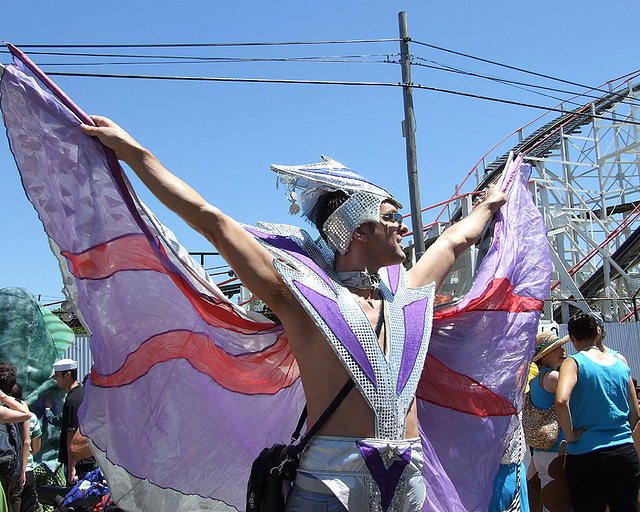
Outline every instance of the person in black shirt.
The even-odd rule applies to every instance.
[[[67,393],[63,408],[58,461],[66,465],[67,485],[73,485],[87,473],[96,467],[95,461],[93,457],[76,461],[68,450],[75,432],[79,429],[78,409],[84,397],[84,387],[77,380],[77,362],[71,359],[63,359],[56,362],[53,366],[55,373],[54,377],[59,387],[63,388]]]

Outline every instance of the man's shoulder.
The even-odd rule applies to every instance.
[[[70,406],[74,405],[76,406],[80,404],[83,400],[84,396],[84,388],[80,383],[79,385],[71,389],[67,396],[65,400],[64,406]]]

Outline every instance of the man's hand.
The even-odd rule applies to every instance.
[[[127,162],[133,157],[135,153],[145,149],[140,144],[123,129],[113,121],[105,117],[92,115],[91,118],[95,123],[95,127],[84,124],[81,125],[81,130],[87,135],[96,137],[106,146],[112,149],[115,153],[117,158]]]
[[[481,205],[488,207],[494,214],[502,205],[506,203],[507,199],[507,195],[495,184],[491,184],[487,189],[482,197],[476,204],[476,206]]]
[[[433,281],[436,285],[436,290],[438,290],[453,267],[456,260],[462,252],[478,241],[484,230],[494,214],[507,200],[507,195],[495,184],[488,187],[482,198],[477,202],[473,210],[464,218],[446,230],[429,248],[412,269],[408,271],[410,287],[424,286]]]

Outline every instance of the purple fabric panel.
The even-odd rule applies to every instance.
[[[459,309],[463,309],[469,302],[482,294],[494,277],[504,277],[497,274],[500,259],[504,250],[508,250],[511,248],[502,246],[502,232],[504,221],[504,213],[506,209],[511,209],[512,212],[516,212],[519,206],[518,201],[511,196],[513,189],[513,175],[518,168],[513,166],[505,172],[508,172],[505,176],[503,191],[508,195],[509,199],[507,205],[502,207],[495,217],[495,221],[494,234],[491,248],[485,256],[482,264],[475,276],[473,285],[471,289],[459,304]],[[519,158],[517,162],[522,162]]]
[[[28,196],[39,214],[47,233],[63,251],[78,253],[123,235],[135,233],[142,233],[152,242],[151,246],[161,263],[172,272],[180,273],[179,269],[160,251],[154,237],[135,209],[134,203],[124,184],[121,168],[113,152],[104,146],[95,138],[86,136],[79,130],[80,122],[79,117],[89,124],[94,124],[59,88],[28,59],[29,69],[19,59],[14,66],[7,66],[13,80],[6,85],[12,96],[2,113],[9,113],[11,120],[5,121],[11,145],[17,163],[22,172],[23,185]],[[49,91],[43,84],[54,86],[54,92]],[[105,165],[111,172],[100,172]],[[44,129],[39,125],[46,119]],[[68,110],[67,105],[73,108],[73,112]],[[67,230],[71,225],[75,231]]]
[[[374,385],[377,387],[377,382],[373,368],[359,340],[349,325],[344,319],[337,303],[297,281],[293,283],[308,302],[315,308],[326,323],[329,328],[347,350]]]
[[[495,392],[505,397],[519,408],[530,362],[533,356],[534,347],[531,342],[535,335],[539,316],[538,312],[517,313],[497,312],[468,312],[451,319],[434,321],[429,348],[429,353],[452,370],[470,377]]]
[[[403,352],[398,377],[396,392],[399,395],[405,387],[415,365],[416,361],[421,345],[424,332],[425,315],[430,299],[427,297],[409,304],[405,305],[403,309],[405,330],[405,338],[403,348]]]
[[[147,479],[158,486],[202,496],[213,496],[241,510],[244,505],[244,488],[238,482],[246,482],[251,462],[263,447],[276,442],[288,442],[304,402],[304,395],[299,382],[273,395],[245,395],[229,391],[194,369],[185,359],[175,359],[154,365],[147,374],[130,384],[117,388],[88,387],[81,413],[82,429],[112,461],[138,477]],[[137,212],[131,210],[109,168],[102,146],[80,132],[78,120],[50,93],[40,89],[36,81],[9,65],[2,80],[2,106],[11,147],[22,175],[24,187],[49,235],[62,250],[77,253],[119,237],[149,231],[136,220]],[[252,336],[213,326],[204,321],[167,275],[153,271],[121,271],[105,279],[77,281],[80,308],[94,334],[91,342],[96,371],[107,375],[118,369],[129,354],[153,335],[169,330],[184,330],[205,334],[227,353],[238,354],[260,350],[274,343],[282,332],[281,326]]]
[[[82,429],[106,454],[111,462],[124,466],[131,475],[147,478],[156,485],[206,497],[214,497],[244,511],[246,486],[252,461],[264,447],[277,443],[288,443],[304,403],[300,382],[272,396],[232,393],[219,386],[207,376],[196,371],[184,360],[178,359],[157,365],[142,379],[124,387],[106,389],[89,386],[87,391]]]
[[[471,290],[459,304],[459,309],[464,309],[469,302],[481,295],[494,277],[508,277],[514,288],[514,294],[524,295],[545,300],[549,283],[540,279],[540,275],[551,272],[551,265],[546,237],[546,228],[538,209],[534,205],[527,184],[531,171],[530,164],[521,164],[511,177],[505,177],[506,189],[509,199],[497,214],[493,243],[478,272]]]
[[[529,340],[534,337],[538,314],[534,313],[509,314],[500,312],[478,313],[465,313],[450,323],[438,321],[434,326],[429,352],[453,370],[473,378],[497,393],[505,397],[519,408],[532,354]],[[455,489],[464,511],[486,511],[493,490],[492,483],[509,439],[507,433],[511,417],[495,417],[481,418],[419,401],[418,415],[421,428],[428,433],[428,441],[431,445],[432,457],[425,461],[425,477],[429,483],[434,476],[428,468],[436,462]],[[436,497],[445,501],[453,498],[448,495]],[[442,510],[456,510],[446,507]]]
[[[388,275],[390,286],[391,291],[394,296],[397,291],[399,285],[400,275],[400,265],[395,265],[393,266],[386,267]]]
[[[284,251],[299,260],[305,265],[315,272],[331,289],[337,295],[337,290],[323,269],[316,263],[309,256],[302,248],[289,238],[287,237],[265,233],[254,228],[245,227],[246,231],[275,247]]]
[[[386,511],[391,503],[394,494],[399,480],[404,469],[411,460],[411,448],[409,447],[399,455],[400,459],[394,461],[387,469],[377,448],[362,441],[355,441],[358,447],[372,476],[378,485],[381,495],[381,505],[383,510]]]
[[[77,253],[98,245],[108,240],[139,231],[127,209],[119,191],[114,189],[111,176],[101,171],[107,163],[103,148],[98,141],[81,133],[78,119],[72,114],[50,93],[39,88],[35,79],[24,75],[13,66],[6,66],[2,81],[2,109],[12,152],[20,171],[25,191],[36,209],[47,234],[57,242],[62,251]],[[41,127],[46,118],[46,128]]]
[[[493,489],[492,485],[500,463],[505,446],[502,440],[509,427],[510,417],[484,418],[462,414],[418,400],[418,413],[420,421],[424,461],[423,474],[427,489],[427,498],[423,507],[423,511],[444,510],[442,511],[486,512]]]
[[[236,355],[248,352],[257,352],[274,343],[282,330],[268,331],[250,336],[209,325],[198,313],[187,299],[174,285],[169,276],[151,271],[126,271],[117,273],[105,280],[77,280],[78,295],[84,317],[92,327],[91,347],[96,371],[103,375],[109,375],[121,367],[127,356],[152,336],[179,328],[206,335],[217,345],[228,353]],[[108,323],[103,320],[109,318]]]
[[[8,48],[12,55],[18,59],[16,63],[21,61],[40,80],[46,88],[50,90],[59,100],[85,124],[94,125],[93,120],[76,105],[52,80],[37,67],[34,62],[20,50],[13,45],[4,41],[6,43]]]
[[[470,300],[483,294],[494,277],[507,277],[517,295],[545,300],[549,284],[550,265],[544,224],[527,187],[530,167],[516,163],[517,171],[506,180],[507,202],[498,213],[492,247],[482,262],[471,291],[458,305],[460,313],[455,318],[434,319],[429,353],[452,370],[475,380],[513,403],[517,409],[521,408],[530,364],[535,348],[535,334],[540,313],[536,311],[517,313],[502,311],[463,311]],[[493,481],[500,465],[500,461],[513,433],[509,430],[512,417],[478,417],[419,401],[418,411],[425,462],[423,474],[429,485],[437,478],[438,487],[428,487],[428,496],[423,510],[486,511],[493,492]]]

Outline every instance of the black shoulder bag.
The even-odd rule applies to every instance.
[[[333,413],[355,385],[353,380],[349,380],[317,421],[298,444],[292,444],[288,445],[276,444],[269,448],[264,448],[252,465],[247,488],[246,512],[279,512],[284,511],[285,501],[294,480],[299,461],[299,456],[306,445]],[[299,436],[307,416],[307,410],[305,406],[291,441],[294,442]]]

